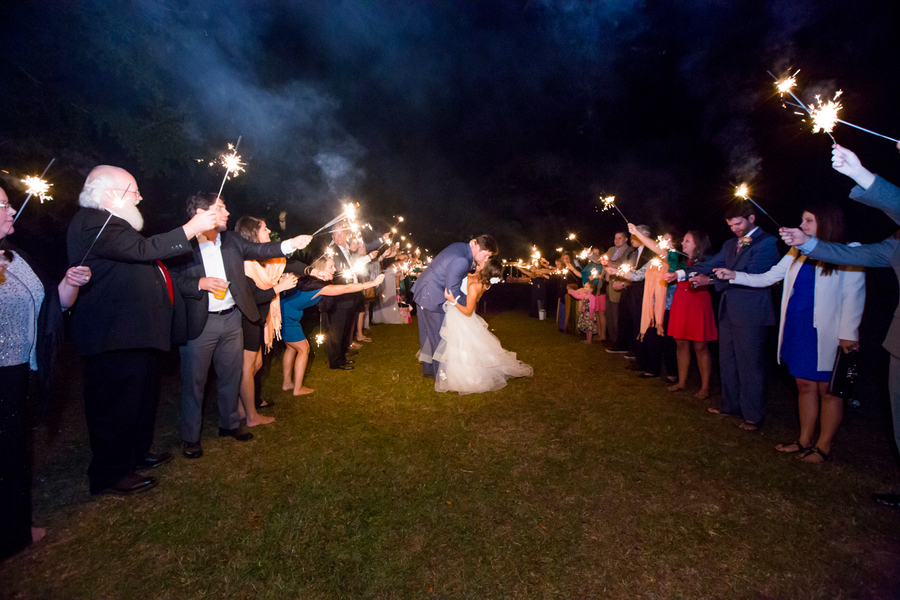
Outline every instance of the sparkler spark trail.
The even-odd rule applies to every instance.
[[[26,186],[29,197],[33,195],[39,197],[41,203],[52,200],[52,196],[48,194],[50,186],[53,185],[40,178],[35,176],[27,176],[25,179],[21,180]]]
[[[237,154],[237,150],[241,141],[242,137],[241,135],[233,147],[229,142],[228,147],[230,152],[220,156],[214,164],[219,164],[225,167],[226,171],[221,184],[220,189],[217,195],[217,202],[220,197],[225,183],[229,179],[229,175],[233,173],[236,177],[240,172],[244,171],[243,167],[246,163],[242,163],[240,155]]]
[[[735,196],[742,199],[750,202],[764,214],[781,230],[782,227],[774,218],[749,196],[749,188],[746,183],[742,183],[735,189]]]
[[[796,76],[800,71],[799,69],[792,75],[781,79],[776,82],[776,87],[778,91],[782,96],[787,93],[793,96],[793,93],[791,92],[792,88],[796,86]]]
[[[21,180],[28,186],[28,195],[14,218],[13,223],[15,223],[21,215],[30,198],[37,193],[41,198],[41,203],[43,203],[44,199],[51,200],[52,198],[48,196],[45,197],[43,194],[38,192],[39,186],[37,189],[33,188],[29,181],[35,181],[39,182],[48,188],[50,184],[48,184],[43,179],[49,169],[55,161],[54,157],[45,168],[40,177],[27,176],[25,180]]]
[[[325,341],[325,334],[320,333],[315,336],[315,339],[317,346],[322,346]]]

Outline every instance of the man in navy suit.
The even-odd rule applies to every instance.
[[[714,285],[721,294],[719,306],[719,355],[722,390],[722,403],[720,409],[709,408],[710,412],[743,417],[741,428],[751,431],[758,429],[766,414],[766,375],[765,344],[770,328],[777,323],[770,288],[752,288],[734,284],[727,280],[714,279]],[[706,285],[708,275],[721,268],[751,273],[765,273],[779,260],[775,237],[763,231],[757,224],[753,205],[746,201],[736,205],[726,213],[725,218],[735,237],[725,242],[721,251],[706,262],[697,264],[694,269],[698,274],[691,281],[699,285]]]
[[[433,378],[436,368],[430,358],[440,342],[440,330],[444,319],[443,304],[445,300],[443,291],[448,288],[455,298],[459,297],[462,304],[466,302],[465,294],[461,290],[463,280],[469,272],[499,251],[496,241],[490,235],[482,235],[465,243],[455,243],[442,250],[419,276],[413,287],[413,299],[417,306],[417,314],[420,342],[420,352],[428,360],[423,362],[423,376]]]
[[[251,243],[236,232],[226,230],[229,214],[222,199],[213,194],[200,193],[188,198],[187,215],[216,213],[215,226],[203,232],[191,244],[192,252],[172,261],[172,277],[184,301],[186,312],[187,343],[181,349],[182,392],[180,429],[183,455],[188,458],[199,458],[203,454],[200,442],[203,398],[210,362],[214,364],[218,380],[219,436],[246,442],[254,436],[240,429],[238,394],[243,361],[242,315],[252,322],[258,321],[260,316],[244,270],[244,261],[282,257],[307,245],[313,239],[307,235],[294,237],[283,242]]]

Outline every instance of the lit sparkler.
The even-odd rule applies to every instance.
[[[766,211],[755,201],[749,196],[749,188],[746,183],[742,183],[735,189],[735,196],[742,199],[750,202],[760,210],[764,214],[780,229],[782,228],[780,224]]]
[[[336,217],[321,227],[311,235],[315,236],[325,232],[328,228],[333,226],[343,220],[347,220],[349,224],[353,225],[356,213],[356,207],[353,203],[344,204],[344,210]]]
[[[662,235],[657,237],[657,244],[660,249],[664,250],[668,250],[672,249],[672,244],[671,240],[667,239]]]
[[[823,103],[819,95],[816,95],[816,106],[808,105],[808,111],[812,120],[812,132],[816,133],[821,130],[828,134],[834,143],[837,143],[832,135],[833,128],[838,120],[838,113],[842,106],[837,100],[843,92],[839,89],[835,94],[832,100]]]
[[[242,137],[240,135],[235,145],[228,143],[229,152],[220,155],[211,165],[218,164],[225,167],[226,171],[221,184],[217,197],[217,202],[220,197],[225,183],[232,174],[236,177],[239,173],[244,171],[243,167],[247,164],[241,161],[241,156],[237,154],[237,150],[241,141]]]
[[[652,268],[656,268],[658,269],[662,267],[662,261],[659,257],[655,257],[649,261],[651,269]]]
[[[325,334],[321,333],[320,333],[315,336],[315,339],[317,346],[321,346],[324,344],[325,340]]]
[[[37,195],[41,198],[41,204],[45,199],[50,200],[53,198],[45,194],[49,189],[50,185],[43,179],[50,167],[56,161],[53,157],[44,170],[40,177],[28,176],[21,182],[26,183],[26,190],[28,194],[25,200],[19,209],[13,221],[14,224],[21,215],[23,210],[32,196]]]
[[[610,209],[610,208],[614,208],[622,217],[627,223],[629,222],[618,206],[615,201],[615,196],[608,196],[601,199],[603,206],[603,210],[604,212]]]
[[[625,276],[629,273],[633,271],[633,267],[630,264],[626,263],[619,266],[618,271],[620,275]]]

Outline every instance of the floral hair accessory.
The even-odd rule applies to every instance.
[[[501,282],[501,278],[497,277],[494,277],[489,280],[489,282],[492,286]]]

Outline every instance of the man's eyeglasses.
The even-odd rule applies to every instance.
[[[13,208],[10,203],[0,203],[0,210],[7,210]]]

